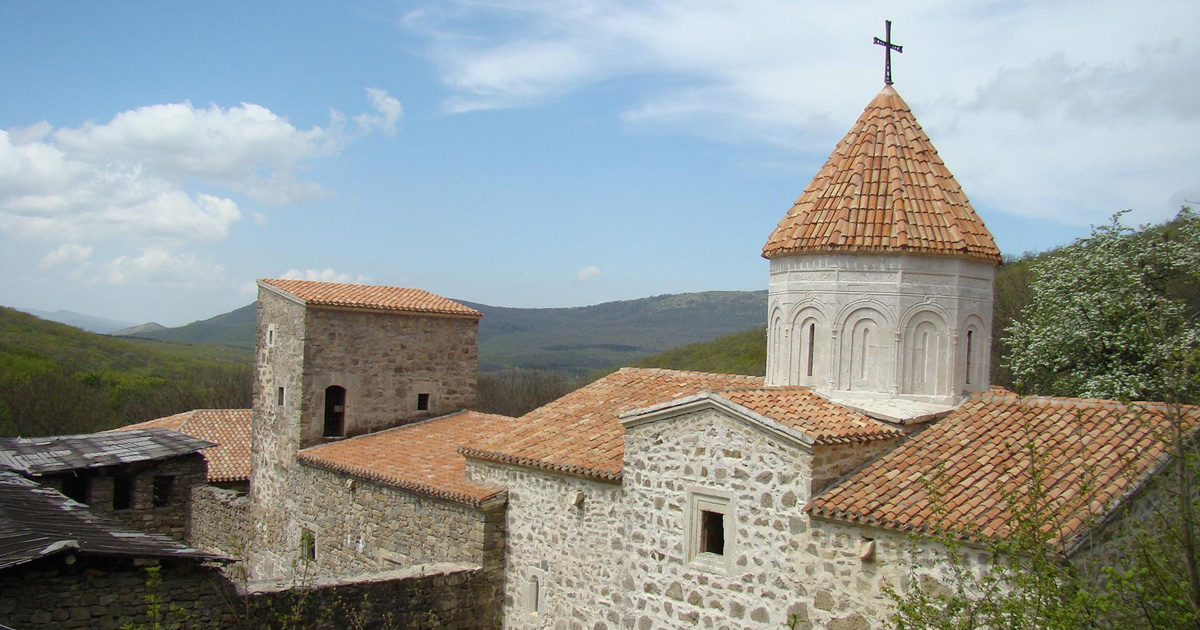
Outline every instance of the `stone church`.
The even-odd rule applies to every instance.
[[[470,411],[475,396],[477,311],[421,290],[286,280],[260,280],[249,493],[204,486],[194,494],[192,544],[244,559],[242,571],[255,578],[285,577],[303,570],[331,576],[469,566],[479,574],[473,586],[505,628],[617,629],[682,628],[881,627],[890,610],[884,587],[906,588],[912,558],[936,547],[909,537],[953,523],[966,542],[1005,534],[1014,509],[1002,497],[1028,478],[1028,443],[1038,444],[1053,475],[1048,489],[1063,522],[1058,538],[1082,554],[1095,517],[1104,517],[1146,479],[1163,454],[1148,425],[1128,422],[1131,410],[1109,401],[1020,397],[989,385],[993,282],[1001,252],[903,99],[889,84],[877,94],[768,238],[761,254],[770,261],[767,377],[624,368],[517,419]],[[1075,493],[1086,470],[1105,480],[1087,500]],[[1143,404],[1142,416],[1161,421],[1163,408]],[[946,568],[929,563],[921,570],[936,581]]]

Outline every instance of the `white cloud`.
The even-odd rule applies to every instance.
[[[592,265],[584,267],[577,272],[575,276],[575,280],[580,283],[588,281],[598,277],[602,275],[602,271],[598,266]]]
[[[222,265],[199,259],[188,253],[174,255],[159,247],[146,248],[138,257],[121,256],[114,259],[100,267],[101,279],[113,284],[124,285],[132,284],[173,289],[185,289],[210,285],[224,273]]]
[[[655,126],[734,143],[767,143],[815,161],[827,154],[882,81],[882,49],[871,45],[872,36],[882,36],[884,18],[894,19],[893,39],[906,48],[893,58],[895,81],[977,205],[1020,214],[1048,214],[1073,223],[1102,222],[1114,210],[1127,207],[1147,209],[1137,220],[1163,218],[1183,196],[1200,194],[1200,83],[1193,79],[1200,62],[1200,42],[1192,33],[1200,18],[1200,4],[1193,2],[1138,3],[1128,0],[1003,3],[938,0],[916,4],[863,0],[834,3],[763,0],[716,4],[705,0],[455,0],[409,13],[402,24],[428,40],[430,52],[450,93],[444,105],[452,112],[539,105],[590,85],[623,81],[635,90],[617,114],[631,127]]]
[[[77,243],[67,243],[45,255],[39,262],[39,268],[43,270],[81,263],[91,256],[93,248],[89,246],[81,245]]]
[[[54,128],[45,121],[23,128],[0,130],[0,229],[21,235],[51,240],[148,240],[161,247],[173,242],[224,239],[244,214],[230,193],[244,195],[266,205],[283,205],[329,194],[319,183],[298,176],[318,159],[334,154],[357,136],[375,131],[393,134],[402,111],[399,102],[384,91],[370,88],[366,94],[375,114],[360,116],[357,131],[347,131],[343,114],[331,112],[329,125],[301,129],[261,105],[246,103],[227,108],[214,105],[198,108],[187,102],[152,105],[121,112],[104,124],[90,122],[75,128]]]
[[[370,282],[369,277],[361,275],[356,276],[351,274],[337,272],[331,268],[327,268],[323,270],[313,269],[300,270],[298,269],[290,269],[279,277],[285,279],[308,280],[314,281],[331,282],[354,284],[366,284]]]
[[[403,109],[399,100],[391,96],[384,90],[373,88],[366,88],[369,103],[376,112],[375,114],[361,114],[355,118],[356,124],[365,132],[378,130],[388,135],[394,135],[397,129],[397,124],[403,114]]]

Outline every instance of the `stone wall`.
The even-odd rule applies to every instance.
[[[276,627],[280,618],[289,619],[291,627],[335,628],[393,628],[409,630],[444,630],[449,628],[465,630],[494,630],[500,627],[500,620],[490,588],[490,581],[478,567],[443,564],[415,567],[405,570],[358,576],[339,580],[321,580],[298,588],[292,584],[253,584],[244,600],[244,625],[249,628]]]
[[[302,470],[295,457],[300,449],[332,439],[323,437],[326,387],[345,387],[344,435],[361,434],[461,410],[475,403],[477,319],[325,308],[310,308],[262,287],[258,300],[252,467],[250,491],[254,529],[247,569],[254,579],[286,575],[294,564],[301,527],[291,513],[316,500],[309,484],[313,473]],[[338,530],[332,522],[322,526],[321,545],[339,539],[331,558],[341,570],[375,570],[382,561],[356,551],[370,540],[384,540],[372,520],[353,516],[344,522],[354,526]],[[422,558],[420,562],[466,560],[454,556]],[[418,394],[428,394],[428,409],[418,410]],[[397,552],[401,566],[412,561],[403,549]],[[283,405],[279,404],[279,387],[284,387]],[[340,506],[328,510],[332,515],[340,512]],[[333,487],[349,479],[342,476]],[[342,555],[345,547],[355,551]]]
[[[620,628],[618,609],[627,604],[623,580],[626,545],[640,543],[641,533],[625,529],[622,486],[563,474],[479,461],[468,460],[468,476],[479,482],[507,488],[508,504],[505,580],[503,598],[504,628]],[[534,597],[538,586],[542,595]]]
[[[562,474],[468,459],[468,475],[475,480],[508,488],[508,549],[504,598],[504,627],[597,630],[624,628],[837,628],[846,630],[883,627],[892,610],[884,586],[906,590],[913,566],[933,584],[948,581],[934,561],[937,544],[915,544],[903,533],[812,519],[802,509],[811,496],[812,455],[801,445],[770,436],[718,410],[706,409],[628,428],[622,486]],[[696,518],[706,511],[722,514],[724,543],[720,555],[703,550]],[[878,445],[870,445],[856,457],[847,446],[819,454],[823,470],[835,470],[855,459],[869,458]],[[970,551],[969,561],[979,567],[986,562],[986,552]]]
[[[276,562],[270,551],[283,545],[283,531],[274,514],[283,507],[291,489],[287,483],[290,472],[297,464],[295,458],[300,443],[299,400],[305,341],[304,306],[260,287],[257,309],[255,377],[252,411],[252,464],[249,496],[253,505],[254,540],[249,567],[253,575],[256,566],[273,567]],[[285,387],[284,405],[278,405],[278,389]],[[268,330],[274,330],[273,343],[268,343]]]
[[[187,540],[191,509],[190,493],[192,488],[205,483],[207,465],[202,455],[194,453],[173,458],[78,471],[89,478],[88,505],[92,512],[112,518],[138,531],[165,534],[183,543]],[[128,509],[114,509],[114,480],[123,477],[132,482],[132,503]],[[155,493],[155,481],[157,477],[170,478],[170,489],[166,496],[166,503],[161,506],[154,505]],[[59,491],[63,491],[64,475],[55,475],[39,480]]]
[[[480,508],[350,476],[302,462],[294,471],[292,499],[286,508],[288,550],[283,554],[293,566],[299,557],[302,529],[311,532],[315,542],[315,569],[319,575],[342,575],[367,571],[378,571],[441,562],[465,563],[479,566],[499,584],[503,570],[505,505],[501,500]]]
[[[148,597],[159,598],[160,620],[165,628],[235,628],[238,620],[235,589],[214,567],[179,561],[165,561],[159,570],[160,584],[155,585],[145,570],[130,559],[105,560],[72,555],[58,555],[0,572],[0,624],[24,630],[116,629],[131,625],[135,627],[156,627],[150,613]]]
[[[470,318],[310,308],[307,315],[305,361],[301,407],[302,447],[323,442],[325,388],[335,385],[345,387],[345,435],[353,436],[452,413],[475,405],[477,378],[477,319]],[[428,410],[418,410],[418,394],[428,394]]]
[[[212,486],[197,486],[192,493],[192,524],[188,544],[197,548],[240,560],[248,558],[251,535],[254,531],[250,499],[234,491]],[[240,577],[245,577],[240,571],[242,566],[240,562],[233,572]]]
[[[493,630],[500,622],[490,579],[477,567],[449,564],[414,567],[408,570],[357,576],[347,579],[253,584],[243,590],[214,567],[168,560],[158,568],[158,582],[132,559],[101,560],[72,556],[72,564],[64,563],[65,556],[57,556],[0,572],[0,624],[24,630],[117,629],[126,627],[207,629],[307,627]]]
[[[842,477],[898,446],[904,438],[847,443],[815,445],[812,450],[811,469],[811,494],[814,495],[832,484]]]

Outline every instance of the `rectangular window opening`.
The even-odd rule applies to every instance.
[[[171,501],[174,482],[175,477],[170,475],[160,475],[153,478],[153,507],[165,507],[169,505]]]
[[[724,554],[724,514],[717,512],[701,510],[701,532],[700,551],[704,553],[711,553],[719,556]]]
[[[429,409],[430,393],[419,393],[417,399],[417,411],[425,411]]]
[[[279,386],[277,389],[277,406],[284,406],[285,402],[285,387]]]
[[[117,476],[113,478],[113,491],[112,506],[113,510],[127,510],[133,508],[134,498],[134,481],[132,476]]]
[[[87,505],[90,501],[90,494],[91,478],[86,476],[73,474],[63,478],[62,491],[63,495],[79,503]]]

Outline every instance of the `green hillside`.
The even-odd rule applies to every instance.
[[[636,367],[649,367],[717,373],[765,376],[767,340],[766,327],[758,327],[753,329],[727,335],[708,341],[688,345],[647,357],[631,364]]]
[[[189,345],[110,337],[49,321],[10,308],[0,307],[0,435],[36,435],[95,431],[172,414],[194,408],[250,406],[252,351],[216,345]]]
[[[139,338],[197,344],[217,344],[233,346],[252,350],[254,346],[254,334],[256,322],[256,305],[252,303],[236,310],[175,328],[162,328],[158,330],[138,332],[131,335]]]

